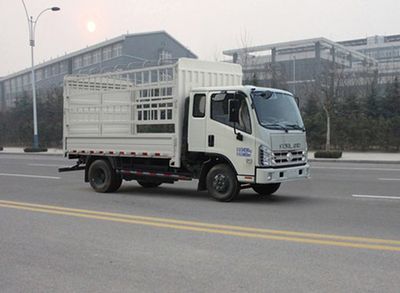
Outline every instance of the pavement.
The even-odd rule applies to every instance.
[[[343,152],[342,157],[338,159],[332,159],[314,158],[314,151],[309,151],[309,161],[332,162],[337,162],[360,163],[379,163],[396,164],[400,164],[400,152],[396,153],[370,152]],[[0,153],[9,154],[30,154],[28,153],[24,153],[23,148],[9,147],[5,147],[3,151],[0,151]],[[56,155],[63,156],[63,149],[50,148],[47,152],[36,153],[34,154],[41,155]]]
[[[0,160],[0,292],[250,292],[397,292],[400,287],[400,237],[399,220],[400,198],[399,190],[400,166],[389,164],[311,162],[312,178],[308,180],[284,183],[274,196],[261,198],[250,189],[242,190],[237,200],[231,203],[220,203],[209,198],[206,192],[196,192],[196,181],[165,184],[153,189],[143,189],[135,182],[124,182],[119,191],[109,194],[95,193],[83,179],[83,171],[57,173],[58,166],[71,165],[70,161],[58,156],[2,154]]]

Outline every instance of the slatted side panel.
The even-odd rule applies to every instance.
[[[145,69],[133,71],[112,73],[105,75],[71,76],[65,79],[65,128],[67,136],[132,136],[139,133],[174,133],[176,128],[176,99],[173,95],[175,82],[173,66],[169,65],[155,69]]]
[[[176,141],[174,133],[175,129],[176,100],[173,96],[174,79],[173,72],[173,66],[168,66],[155,69],[147,69],[125,72],[120,72],[100,75],[74,76],[66,77],[64,91],[64,134],[66,151],[72,153],[106,155],[113,155],[172,158],[175,152]]]

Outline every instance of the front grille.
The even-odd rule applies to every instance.
[[[301,162],[305,161],[305,156],[303,155],[303,151],[275,151],[277,152],[273,152],[273,156],[272,161],[274,165],[288,165],[297,164]]]

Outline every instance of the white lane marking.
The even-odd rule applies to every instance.
[[[378,178],[378,180],[387,181],[400,181],[400,178]]]
[[[400,200],[400,196],[388,196],[372,195],[361,195],[353,194],[352,197],[359,198],[363,198],[380,199],[391,199]]]
[[[311,166],[311,169],[323,169],[342,170],[354,170],[373,171],[395,171],[400,172],[400,169],[390,168],[366,168],[348,167],[333,167],[315,166]]]
[[[53,179],[58,180],[56,179],[61,179],[60,177],[48,176],[31,175],[25,174],[20,174],[4,173],[0,173],[0,176],[20,177],[32,178],[47,179]]]
[[[32,166],[47,167],[60,167],[60,165],[52,164],[28,164],[28,166]]]

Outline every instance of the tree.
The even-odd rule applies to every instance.
[[[379,117],[381,113],[380,108],[378,101],[378,93],[377,86],[374,82],[370,87],[369,93],[367,93],[367,94],[364,105],[364,110],[367,117],[376,119],[375,118]]]
[[[400,116],[400,83],[397,76],[390,85],[389,83],[386,88],[385,96],[382,103],[382,112],[383,116],[386,120],[387,124],[387,131],[386,144],[388,149],[400,150]]]
[[[309,147],[313,149],[320,149],[324,144],[324,140],[323,138],[325,130],[324,120],[324,116],[321,110],[321,106],[320,105],[318,96],[314,93],[308,93],[308,97],[304,106],[303,111],[304,122],[307,132],[307,139]]]
[[[28,146],[32,144],[33,131],[32,114],[32,102],[27,93],[23,95],[17,101],[14,107],[0,113],[0,143],[4,146]],[[41,146],[51,146],[60,147],[62,138],[63,101],[62,88],[56,88],[45,91],[38,91],[38,124]]]
[[[344,88],[345,84],[344,85],[345,78],[344,69],[337,70],[336,65],[334,59],[331,63],[326,65],[324,70],[319,78],[320,86],[320,102],[323,110],[326,116],[326,137],[325,150],[330,152],[331,146],[331,119],[334,113],[335,107],[335,103],[338,97],[339,89]]]
[[[63,116],[63,97],[62,88],[55,88],[47,90],[43,95],[44,98],[40,104],[39,113],[39,119],[40,139],[43,145],[49,147],[60,146],[62,142]]]
[[[400,83],[397,76],[394,80],[392,83],[387,84],[385,96],[382,102],[383,114],[384,117],[389,118],[395,117],[400,115]]]

